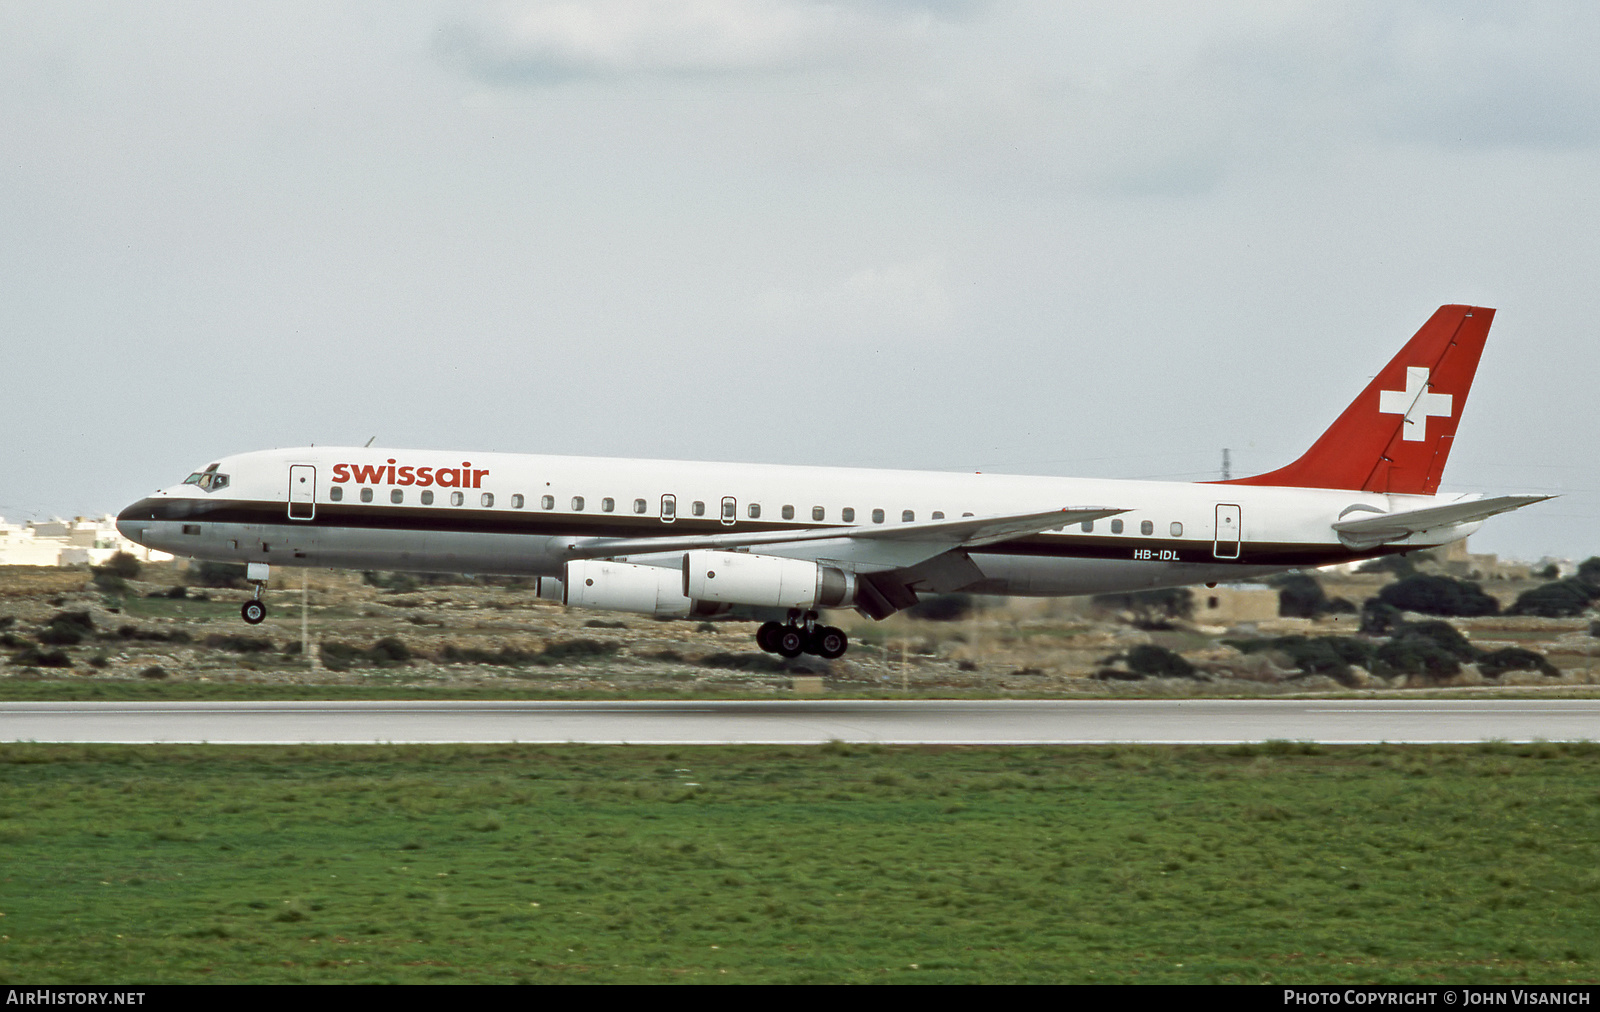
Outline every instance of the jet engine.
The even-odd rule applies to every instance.
[[[682,575],[677,569],[593,560],[578,560],[565,563],[562,603],[569,606],[640,613],[666,617],[684,617],[714,614],[727,608],[695,602],[682,593]]]
[[[814,562],[739,552],[697,550],[685,553],[680,591],[684,597],[705,602],[802,609],[848,606],[855,598],[856,582],[853,574]]]

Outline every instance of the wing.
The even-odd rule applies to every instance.
[[[1338,521],[1332,524],[1333,528],[1348,545],[1369,547],[1444,527],[1473,522],[1553,498],[1548,495],[1508,495],[1467,501],[1400,512],[1360,516],[1355,519]]]
[[[844,527],[817,527],[781,531],[617,539],[575,539],[567,545],[568,558],[611,558],[704,549],[759,548],[790,557],[826,558],[865,570],[903,568],[951,550],[978,547],[1017,537],[1124,513],[1126,509],[1102,507],[1073,507],[1039,512],[906,523]]]

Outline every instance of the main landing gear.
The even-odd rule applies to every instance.
[[[267,608],[263,598],[267,581],[270,575],[270,568],[268,564],[260,563],[248,563],[247,568],[247,579],[253,584],[254,590],[253,598],[241,606],[241,615],[246,624],[257,625],[264,621],[267,615]]]
[[[763,622],[756,634],[757,644],[766,652],[778,654],[786,658],[793,658],[807,652],[831,660],[842,656],[848,648],[848,636],[837,627],[817,625],[817,613],[811,610],[802,615],[798,610],[793,610],[786,624],[773,621]]]

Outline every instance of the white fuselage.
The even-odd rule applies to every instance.
[[[1331,526],[1354,506],[1367,513],[1389,513],[1471,498],[1260,486],[841,468],[332,447],[251,452],[224,458],[205,473],[227,479],[168,487],[122,511],[118,526],[131,540],[195,559],[315,567],[560,576],[574,539],[650,537],[852,527],[1091,506],[1126,510],[1117,517],[1021,537],[970,551],[984,578],[963,589],[993,594],[1072,595],[1221,581],[1432,546],[1465,537],[1480,525],[1471,522],[1361,550],[1343,544]],[[649,565],[676,565],[676,556],[634,552],[627,558]],[[781,556],[790,551],[776,545],[759,552]]]

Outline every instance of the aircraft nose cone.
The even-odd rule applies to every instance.
[[[134,503],[123,509],[119,514],[116,521],[116,527],[121,536],[145,546],[144,536],[147,524],[153,519],[153,512],[150,507],[150,502],[146,499]]]

